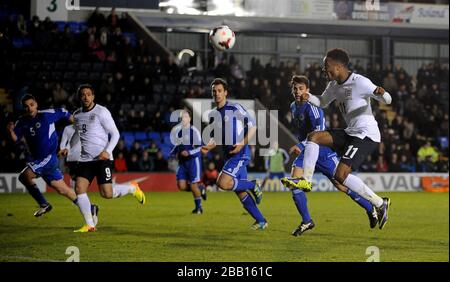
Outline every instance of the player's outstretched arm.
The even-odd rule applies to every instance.
[[[392,98],[390,94],[383,88],[379,86],[376,86],[378,87],[374,90],[373,95],[372,97],[378,101],[381,102],[388,104],[389,104],[392,102]]]
[[[309,93],[305,94],[308,95],[307,101],[311,103],[313,105],[317,107],[324,108],[326,108],[335,98],[331,95],[329,93],[326,89],[323,94],[319,96]]]

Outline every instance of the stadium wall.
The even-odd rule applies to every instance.
[[[449,183],[448,174],[444,173],[359,173],[358,176],[376,192],[415,192],[419,191],[436,192],[448,192]],[[138,182],[143,190],[149,192],[174,192],[178,191],[176,184],[176,177],[175,173],[115,173],[113,180],[116,183],[125,183],[133,180]],[[0,175],[0,193],[22,193],[27,192],[25,188],[18,180],[19,174],[4,173]],[[318,192],[330,192],[337,191],[326,177],[321,174],[315,174],[313,182],[313,191]],[[288,189],[284,188],[277,179],[273,180],[267,180],[264,185],[263,190],[268,192],[283,191],[288,191]],[[47,186],[43,180],[40,178],[35,181],[42,192],[54,192],[54,190]],[[266,175],[265,173],[249,173],[249,179],[264,179]],[[89,191],[93,192],[97,190],[95,180]],[[70,177],[66,173],[65,178],[66,183],[69,183]]]

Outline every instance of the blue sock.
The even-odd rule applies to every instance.
[[[350,198],[363,208],[368,212],[372,212],[373,208],[373,206],[369,201],[365,199],[355,192],[349,189],[348,188],[347,194]]]
[[[254,200],[250,195],[246,195],[241,201],[244,207],[254,219],[258,222],[266,222],[266,221],[259,209],[258,209]]]
[[[300,214],[302,218],[302,222],[306,223],[311,221],[311,217],[307,206],[307,199],[305,194],[302,190],[298,189],[294,189],[293,191],[292,189],[292,196],[298,211]]]
[[[234,186],[232,190],[236,192],[240,192],[248,190],[252,190],[255,186],[255,182],[250,181],[245,179],[241,179],[233,178],[234,182]]]
[[[200,209],[202,208],[201,203],[202,198],[200,197],[198,198],[194,198],[195,206],[196,209]]]
[[[77,197],[74,201],[73,199],[73,203],[76,205],[78,205],[78,199]]]
[[[42,194],[39,189],[38,189],[36,184],[29,186],[25,186],[29,193],[35,200],[40,206],[44,206],[49,204]]]

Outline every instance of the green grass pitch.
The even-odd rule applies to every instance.
[[[97,193],[90,193],[91,201],[100,205],[100,219],[97,232],[80,234],[71,232],[82,225],[82,218],[77,208],[66,199],[54,193],[45,195],[55,208],[48,214],[40,218],[34,218],[35,203],[28,194],[0,194],[0,261],[65,261],[69,256],[65,250],[70,246],[76,246],[80,251],[80,261],[198,261],[202,262],[223,261],[289,262],[324,261],[349,261],[364,262],[370,255],[365,252],[370,245],[380,249],[380,261],[449,261],[449,193],[427,193],[411,192],[382,194],[391,197],[390,219],[384,230],[369,229],[367,216],[362,209],[341,193],[308,193],[308,204],[317,227],[297,238],[289,234],[298,225],[300,220],[290,193],[265,193],[260,208],[269,222],[269,229],[262,231],[254,231],[249,228],[253,220],[244,210],[234,193],[209,193],[209,198],[204,204],[205,214],[192,216],[193,201],[190,193],[147,193],[147,204],[142,206],[131,196],[113,200],[102,199]]]

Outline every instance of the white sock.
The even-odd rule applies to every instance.
[[[303,163],[304,173],[304,178],[310,182],[312,182],[314,172],[317,160],[318,160],[319,153],[319,149],[320,149],[319,145],[311,141],[307,141],[306,143],[304,157]]]
[[[77,195],[77,203],[81,213],[83,216],[87,225],[91,226],[95,226],[91,212],[91,203],[86,193],[81,194]]]
[[[117,198],[123,196],[124,196],[130,193],[134,193],[135,192],[135,188],[133,185],[129,184],[113,184],[113,198]]]
[[[374,193],[371,188],[370,188],[358,177],[354,175],[350,174],[349,174],[345,180],[343,184],[355,192],[378,208],[383,204],[383,199]]]

